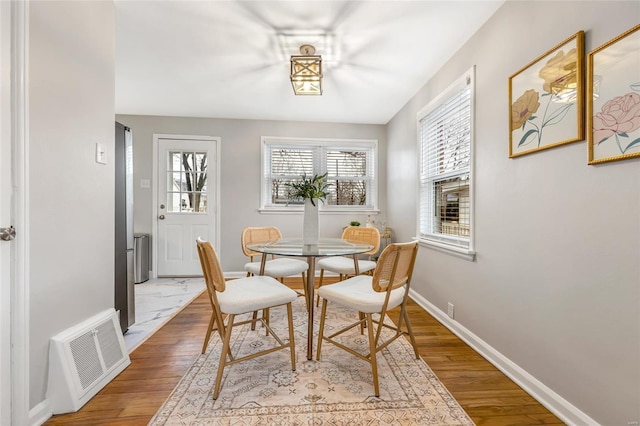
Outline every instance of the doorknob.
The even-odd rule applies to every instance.
[[[0,229],[0,240],[6,241],[10,241],[14,239],[16,234],[15,227],[14,229],[12,225],[8,228],[4,227]]]
[[[158,218],[161,220],[164,220],[165,218],[165,216],[164,215],[160,215]]]

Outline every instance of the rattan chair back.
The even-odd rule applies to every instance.
[[[225,282],[223,273],[215,250],[210,242],[197,238],[197,247],[200,261],[208,292],[211,298],[215,301],[215,291],[221,292],[225,292]]]
[[[282,237],[280,230],[276,227],[270,226],[272,227],[247,227],[243,229],[241,236],[241,242],[243,253],[250,258],[261,255],[262,254],[248,249],[246,245],[264,243],[281,239]]]
[[[365,253],[366,254],[372,255],[377,253],[380,247],[380,234],[377,228],[373,227],[365,227],[347,226],[342,233],[342,239],[355,242],[369,244],[374,246],[371,250]]]
[[[406,243],[395,243],[386,247],[381,254],[378,260],[373,274],[372,287],[377,292],[391,291],[404,285],[410,282],[418,249],[418,242],[408,242]]]

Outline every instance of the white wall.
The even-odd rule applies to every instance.
[[[153,134],[162,134],[213,136],[221,137],[221,197],[220,209],[221,233],[219,253],[224,272],[235,272],[242,271],[247,258],[242,254],[240,240],[242,229],[247,226],[276,225],[285,236],[300,236],[302,231],[302,212],[293,214],[262,214],[258,212],[260,201],[260,136],[274,136],[351,139],[377,139],[379,144],[379,174],[381,181],[379,189],[379,200],[383,210],[375,218],[380,219],[386,214],[384,210],[386,191],[384,179],[386,175],[386,126],[377,125],[297,122],[199,118],[117,115],[115,119],[132,129],[134,152],[134,229],[136,233],[153,233],[152,198],[154,188],[141,188],[140,179],[153,180]],[[320,213],[320,230],[322,235],[339,237],[343,227],[353,220],[359,220],[363,225],[366,221],[366,214],[326,214]]]
[[[413,289],[445,313],[449,301],[455,305],[456,321],[587,415],[604,425],[625,425],[640,418],[640,158],[595,166],[587,166],[587,142],[576,143],[509,160],[508,78],[538,56],[581,29],[585,31],[587,53],[640,22],[640,2],[569,2],[507,2],[447,63],[388,124],[388,216],[399,240],[408,240],[416,234],[416,113],[472,65],[476,65],[475,213],[476,262],[471,262],[421,246],[414,276]]]
[[[29,242],[30,310],[30,404],[32,408],[45,399],[47,381],[49,338],[61,331],[113,306],[114,292],[114,200],[113,196],[114,178],[113,156],[114,134],[114,79],[115,37],[114,6],[112,2],[72,2],[30,1],[29,29],[29,142],[30,184],[28,222],[31,238]],[[95,163],[95,142],[103,143],[107,149],[108,165]]]

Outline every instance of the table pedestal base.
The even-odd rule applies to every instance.
[[[310,255],[307,259],[309,266],[307,274],[306,291],[308,303],[307,305],[308,311],[308,332],[307,359],[312,361],[313,355],[313,340],[314,310],[315,270],[315,257]]]

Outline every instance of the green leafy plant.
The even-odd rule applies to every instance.
[[[309,199],[315,207],[315,199],[318,199],[324,202],[328,194],[327,191],[329,185],[326,181],[327,173],[321,175],[314,175],[313,177],[309,177],[305,174],[302,175],[300,180],[298,181],[286,184],[290,190],[288,194],[289,200],[301,199],[304,200]]]
[[[361,225],[362,224],[358,221],[351,221],[350,224],[350,226],[355,226],[357,227]]]

